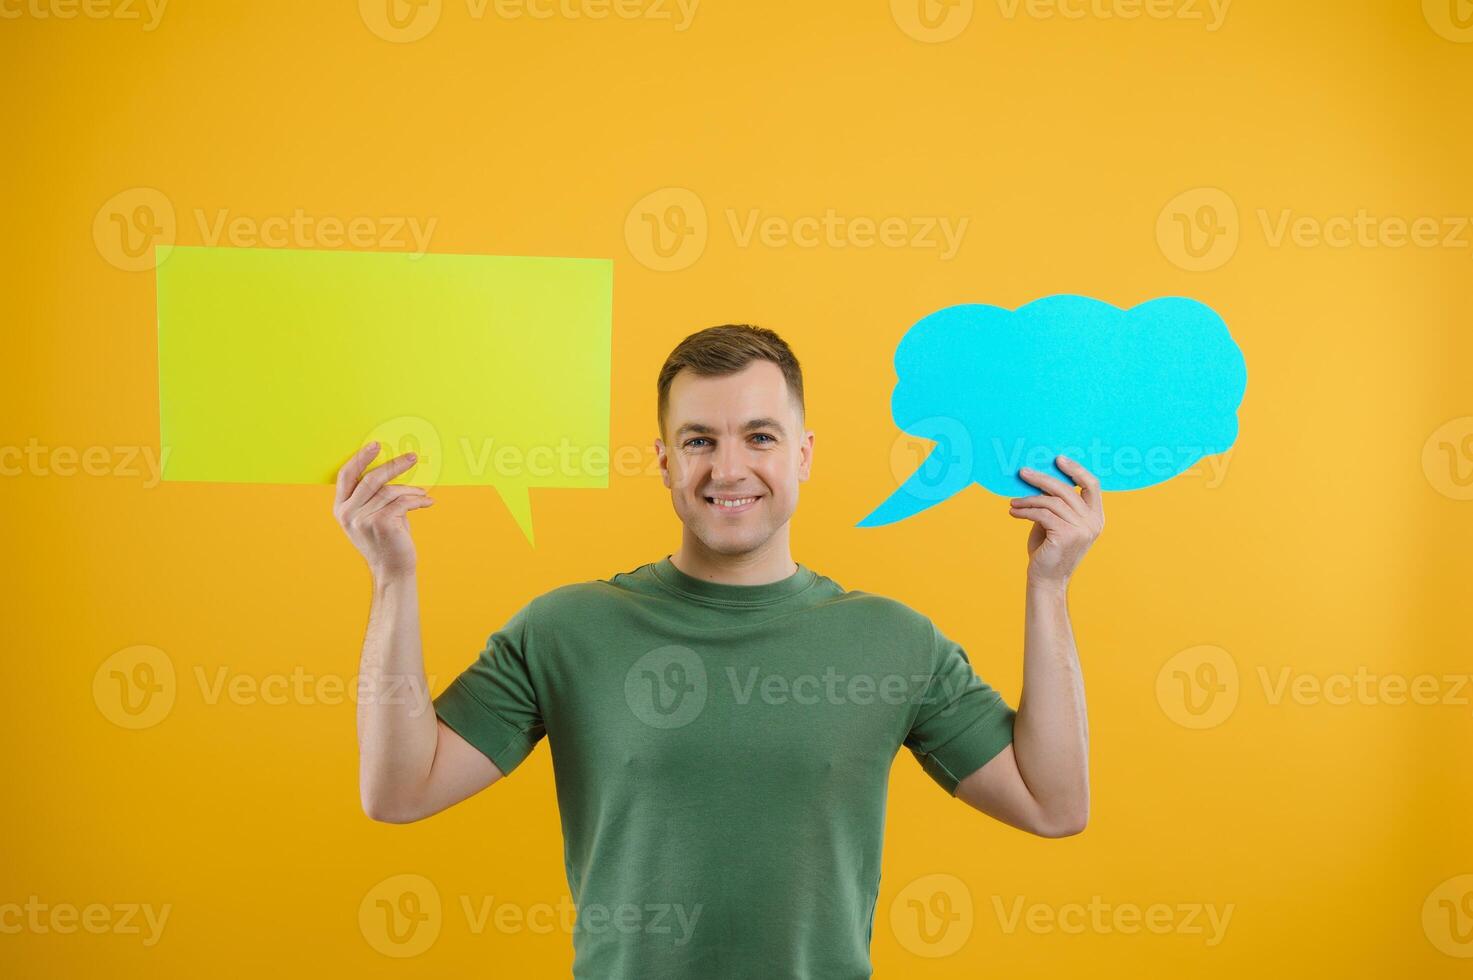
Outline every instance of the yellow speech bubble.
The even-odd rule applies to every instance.
[[[382,443],[378,461],[412,450],[420,459],[396,481],[421,485],[482,485],[496,487],[529,542],[533,541],[530,488],[602,488],[608,485],[612,293],[612,260],[305,250],[160,246],[157,269],[161,446],[168,447],[162,480],[300,484],[331,483],[346,458],[370,440]]]

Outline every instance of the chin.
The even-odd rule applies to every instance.
[[[762,546],[772,535],[743,535],[713,536],[699,532],[697,536],[707,549],[714,553],[729,556],[738,556],[753,552]]]

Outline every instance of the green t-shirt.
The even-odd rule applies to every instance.
[[[889,769],[903,745],[947,793],[1011,742],[1015,712],[973,669],[963,649],[940,633],[929,619],[896,600],[844,588],[804,566],[782,581],[752,586],[711,583],[680,572],[667,557],[611,578],[563,586],[531,600],[491,637],[479,657],[434,702],[440,718],[509,775],[546,734],[550,745],[575,919],[573,975],[591,980],[869,978],[869,947],[878,892]]]

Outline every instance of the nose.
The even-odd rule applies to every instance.
[[[726,486],[740,478],[744,464],[742,457],[743,447],[739,441],[721,440],[712,456],[712,482],[718,486]]]

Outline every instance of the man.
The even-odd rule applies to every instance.
[[[868,978],[889,768],[903,745],[943,789],[992,817],[1039,836],[1060,837],[1081,832],[1088,812],[1087,723],[1079,666],[1065,601],[1069,576],[1104,525],[1099,484],[1082,466],[1061,457],[1058,464],[1083,490],[1025,468],[1021,475],[1044,492],[1011,501],[1010,514],[1030,521],[1023,689],[1016,712],[973,671],[965,652],[922,615],[891,599],[842,587],[791,558],[788,526],[813,460],[814,432],[806,430],[801,370],[787,343],[770,330],[731,324],[700,331],[678,344],[659,374],[659,464],[684,529],[678,552],[609,579],[566,585],[529,601],[489,640],[480,657],[434,700],[435,714],[401,698],[359,699],[362,806],[375,820],[402,823],[432,815],[491,785],[522,762],[545,734],[552,753],[570,891],[576,907],[574,976],[600,979]],[[373,570],[374,592],[361,672],[370,684],[407,678],[424,691],[413,547],[405,515],[434,502],[421,488],[386,483],[414,463],[411,453],[363,473],[378,448],[370,444],[343,465],[333,512]]]

